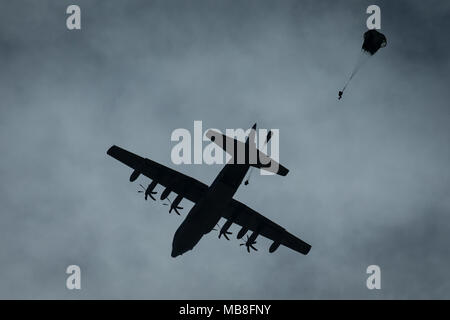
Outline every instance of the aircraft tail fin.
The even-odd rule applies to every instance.
[[[283,176],[286,176],[289,171],[288,169],[261,151],[257,149],[255,140],[256,132],[256,123],[250,130],[250,132],[245,143],[236,139],[229,137],[211,129],[206,132],[206,136],[213,142],[220,147],[232,157],[228,163],[247,164],[254,167]],[[265,144],[269,141],[272,135],[271,131],[268,132]]]

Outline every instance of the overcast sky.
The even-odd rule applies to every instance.
[[[381,31],[387,35],[388,45],[369,59],[347,88],[342,101],[336,97],[357,62],[366,26],[366,8],[374,1],[268,1],[263,0],[117,1],[11,1],[1,0],[0,23],[0,213],[0,298],[192,298],[284,299],[349,298],[449,298],[450,169],[449,45],[448,38],[450,7],[449,1],[376,1],[381,8]],[[202,120],[205,128],[249,128],[255,121],[261,127],[280,129],[280,162],[291,170],[286,177],[254,175],[251,184],[240,188],[235,197],[312,245],[307,257],[283,247],[271,255],[268,251],[271,241],[258,237],[258,251],[249,255],[234,236],[230,242],[210,232],[192,251],[175,259],[170,257],[173,234],[193,204],[183,199],[183,216],[170,215],[161,203],[145,202],[137,192],[139,183],[149,183],[144,176],[133,184],[128,181],[131,170],[105,154],[113,143],[210,184],[223,166],[192,165],[176,166],[170,162],[171,132],[178,127],[193,130],[193,120]],[[66,6],[76,2],[82,10],[82,30],[66,30]],[[65,268],[72,263],[81,266],[82,290],[67,291]],[[382,290],[366,289],[366,268],[373,263],[381,267]]]

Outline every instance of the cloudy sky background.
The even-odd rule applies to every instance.
[[[388,46],[373,56],[352,81],[340,102],[336,98],[358,58],[366,19],[365,9],[374,1],[203,1],[1,1],[0,21],[0,206],[0,298],[170,298],[305,299],[328,298],[449,298],[450,171],[449,46],[445,29],[449,30],[450,4],[446,1],[376,1],[382,10],[382,30],[388,38]],[[248,255],[235,238],[228,242],[212,233],[204,237],[195,250],[175,259],[170,257],[173,234],[191,206],[186,199],[183,217],[168,214],[165,205],[144,201],[137,193],[137,183],[128,183],[130,170],[105,154],[113,143],[183,172],[210,184],[222,166],[173,166],[170,161],[170,133],[177,128],[193,129],[193,120],[202,120],[205,128],[248,128],[256,121],[261,128],[280,128],[280,161],[291,170],[287,177],[254,176],[251,184],[238,190],[236,197],[312,245],[311,254],[304,256],[283,247],[273,254],[268,254],[269,240],[258,238],[258,252]],[[75,2],[82,10],[82,31],[67,31],[65,8]],[[69,291],[65,287],[67,265],[78,264],[82,271],[82,291]],[[382,290],[367,290],[365,268],[373,263],[382,267]],[[137,182],[148,183],[143,176]]]

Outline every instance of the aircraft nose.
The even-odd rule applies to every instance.
[[[171,253],[171,257],[175,258],[176,257],[179,255],[179,252],[173,248]]]

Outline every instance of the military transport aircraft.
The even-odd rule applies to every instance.
[[[169,212],[174,210],[177,214],[181,200],[185,198],[195,203],[183,222],[175,233],[173,240],[171,256],[176,257],[194,248],[203,236],[213,230],[221,218],[228,219],[219,232],[219,238],[223,235],[226,239],[231,234],[228,230],[233,223],[242,226],[236,237],[240,240],[249,230],[253,232],[242,245],[245,245],[250,254],[250,249],[257,250],[254,245],[259,234],[274,241],[268,251],[273,253],[281,244],[305,255],[310,251],[311,246],[288,232],[283,228],[237,200],[232,199],[251,166],[273,172],[283,176],[287,175],[288,170],[256,148],[255,137],[256,123],[251,129],[245,143],[229,137],[213,130],[207,130],[206,136],[232,156],[230,159],[210,186],[149,159],[141,157],[117,146],[112,146],[106,153],[134,170],[130,177],[131,182],[135,181],[141,173],[152,180],[145,192],[145,199],[148,195],[155,200],[153,196],[156,192],[154,190],[158,183],[165,187],[160,197],[163,201],[172,192],[178,193],[177,197],[171,203]],[[251,161],[251,154],[257,154],[256,161]],[[266,140],[266,144],[271,136],[270,130]],[[237,161],[240,154],[243,161]],[[245,158],[240,151],[244,150]]]

